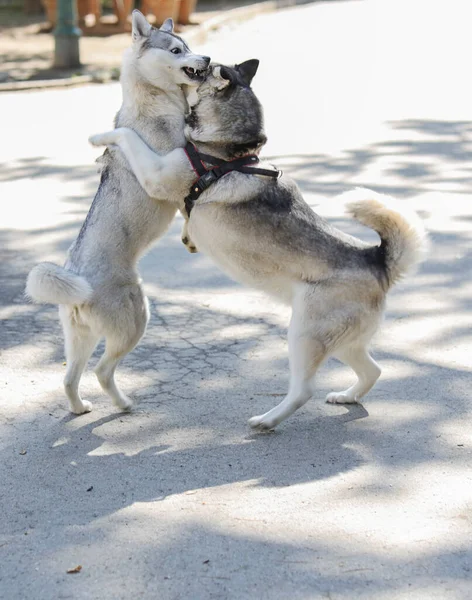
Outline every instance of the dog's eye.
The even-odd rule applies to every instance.
[[[180,48],[176,47],[171,50],[171,53],[176,54],[180,54],[182,52]]]

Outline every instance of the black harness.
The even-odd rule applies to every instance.
[[[184,149],[191,164],[193,169],[198,177],[191,186],[189,193],[184,201],[186,210],[189,217],[195,202],[205,190],[222,177],[232,171],[236,171],[248,174],[262,175],[274,178],[278,178],[282,175],[282,171],[275,169],[267,169],[257,168],[253,167],[259,163],[259,158],[255,155],[249,155],[229,161],[198,152],[196,148],[191,142],[188,141]],[[214,166],[209,169],[205,166],[204,162]]]

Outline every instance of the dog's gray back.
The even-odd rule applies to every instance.
[[[276,296],[284,296],[283,287],[289,292],[289,281],[312,283],[331,277],[334,272],[344,272],[348,278],[362,277],[375,283],[382,276],[383,264],[377,246],[372,246],[333,227],[322,217],[314,212],[304,200],[296,183],[285,175],[278,179],[233,173],[224,178],[203,194],[193,210],[189,225],[190,235],[199,249],[210,255],[234,278],[267,291],[275,290]],[[223,66],[220,75],[214,67],[213,73],[199,89],[198,98],[187,121],[187,133],[200,150],[229,160],[237,156],[258,151],[265,141],[262,110],[259,102],[250,87],[241,82],[240,72]],[[212,227],[211,223],[218,223],[218,228]]]

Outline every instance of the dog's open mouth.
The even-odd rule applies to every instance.
[[[183,67],[182,69],[185,73],[190,79],[199,81],[203,81],[208,70],[209,69],[196,69],[189,67]]]

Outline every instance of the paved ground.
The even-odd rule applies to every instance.
[[[343,217],[332,198],[338,192],[360,184],[391,192],[421,210],[431,232],[433,252],[418,274],[395,289],[373,353],[385,371],[363,406],[345,408],[323,404],[325,393],[348,384],[351,374],[333,360],[320,371],[318,396],[272,434],[252,434],[245,419],[276,404],[287,388],[286,327],[289,313],[260,294],[234,285],[202,255],[189,256],[179,243],[180,220],[141,264],[152,306],[152,321],[142,345],[122,364],[118,380],[139,403],[132,415],[116,414],[90,372],[84,377],[84,394],[95,403],[93,413],[76,418],[67,413],[60,383],[64,372],[61,334],[55,308],[26,305],[22,293],[26,273],[40,259],[61,260],[85,215],[98,182],[93,163],[97,151],[87,146],[87,135],[108,128],[121,99],[118,84],[50,92],[7,94],[0,96],[0,196],[3,202],[0,226],[0,366],[1,438],[0,597],[7,599],[233,598],[238,599],[470,599],[472,592],[471,512],[472,498],[471,352],[472,105],[469,81],[470,27],[464,3],[387,1],[331,2],[265,16],[215,35],[203,50],[222,60],[262,59],[255,86],[266,108],[269,141],[266,154],[296,177],[311,205],[348,231],[375,239]],[[79,574],[66,574],[66,570],[82,564]]]

